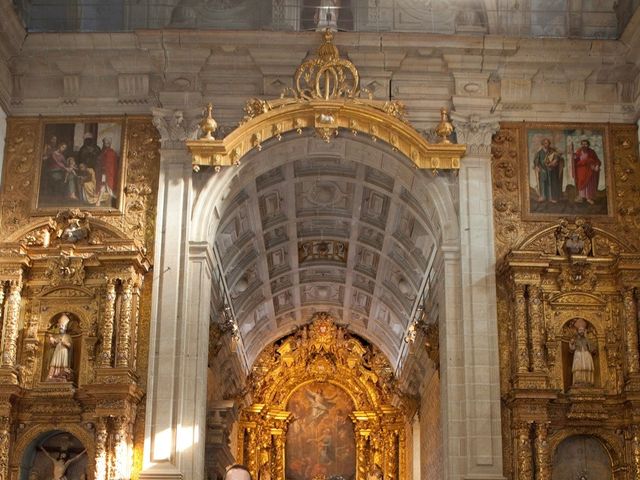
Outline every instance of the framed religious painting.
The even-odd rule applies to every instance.
[[[66,208],[80,208],[84,210],[99,210],[104,213],[115,212],[121,210],[123,175],[125,168],[125,132],[126,126],[124,117],[101,117],[89,118],[79,117],[64,119],[42,119],[40,127],[41,136],[37,151],[38,175],[36,184],[37,188],[33,206],[36,213],[50,213]]]
[[[556,219],[563,216],[576,217],[594,216],[608,219],[613,217],[612,166],[608,126],[604,124],[559,124],[525,123],[522,132],[522,154],[521,185],[523,216],[524,220]]]

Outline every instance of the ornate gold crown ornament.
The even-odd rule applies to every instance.
[[[393,100],[385,101],[373,99],[371,93],[359,86],[360,81],[357,69],[351,61],[340,57],[339,52],[333,41],[333,32],[326,30],[322,32],[323,42],[318,49],[317,56],[302,63],[297,69],[294,76],[294,88],[286,88],[279,99],[269,100],[254,98],[247,101],[245,108],[246,115],[238,127],[223,139],[217,141],[212,135],[218,127],[212,115],[212,105],[208,104],[205,116],[201,124],[202,135],[200,139],[186,142],[193,157],[194,170],[198,170],[200,166],[213,166],[217,171],[220,167],[238,164],[241,158],[254,148],[261,150],[263,142],[275,137],[279,141],[285,133],[296,131],[300,135],[304,129],[313,128],[318,136],[328,143],[342,129],[356,135],[360,134],[369,135],[373,141],[381,140],[412,160],[418,168],[433,169],[460,169],[460,160],[466,150],[464,145],[453,144],[446,138],[454,131],[445,109],[441,114],[442,121],[437,129],[437,134],[442,137],[441,143],[431,144],[407,122],[405,106],[399,101]]]

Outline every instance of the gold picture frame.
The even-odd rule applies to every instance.
[[[572,123],[551,123],[527,122],[521,126],[521,198],[523,220],[555,220],[560,217],[593,217],[603,220],[613,220],[614,213],[613,178],[613,166],[609,124],[593,123],[586,124]]]
[[[31,211],[32,215],[51,215],[62,209],[77,208],[100,214],[118,214],[123,212],[124,204],[124,185],[126,177],[128,150],[128,116],[71,116],[69,117],[40,117],[38,124],[38,144],[35,149],[37,167]]]

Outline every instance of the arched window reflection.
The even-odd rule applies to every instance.
[[[322,30],[326,29],[346,31],[354,30],[354,17],[351,0],[304,0],[301,12],[301,30]]]

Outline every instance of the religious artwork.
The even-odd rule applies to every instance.
[[[56,431],[44,435],[42,439],[35,442],[25,453],[25,458],[22,465],[29,468],[28,474],[24,477],[33,480],[78,480],[87,478],[87,460],[86,449],[79,440],[69,433]]]
[[[53,319],[52,326],[47,334],[46,341],[49,347],[48,363],[46,365],[46,382],[71,382],[74,378],[74,372],[73,367],[74,363],[73,340],[71,333],[72,314],[66,313],[62,313]],[[73,323],[77,325],[75,318]]]
[[[574,326],[576,333],[569,343],[569,350],[573,352],[572,371],[572,386],[590,387],[594,385],[594,370],[595,372],[593,357],[597,352],[594,344],[587,338],[587,324],[585,320],[579,318],[574,321]]]
[[[610,456],[600,440],[592,436],[579,435],[569,437],[561,442],[554,453],[551,480],[613,480],[613,474]]]
[[[561,215],[600,216],[610,215],[612,211],[611,184],[611,169],[609,159],[607,126],[592,125],[578,126],[544,125],[529,124],[523,131],[525,136],[523,144],[527,152],[522,156],[527,159],[528,168],[522,170],[525,175],[522,183],[529,186],[522,189],[525,217],[543,215],[556,218]]]
[[[301,13],[301,25],[303,30],[313,30],[320,31],[329,30],[333,31],[353,29],[353,14],[350,0],[305,0]]]
[[[121,195],[120,190],[122,175],[123,127],[122,122],[115,119],[92,121],[82,121],[63,123],[45,123],[43,129],[43,139],[40,152],[41,164],[36,208],[41,209],[54,209],[66,207],[97,208],[109,209],[118,208]]]
[[[287,433],[286,458],[286,478],[290,480],[301,480],[323,475],[327,478],[341,477],[348,480],[355,478],[356,466],[356,455],[354,427],[349,415],[353,410],[353,405],[348,395],[341,388],[329,383],[314,383],[304,386],[294,393],[289,403],[289,409],[294,416]]]

